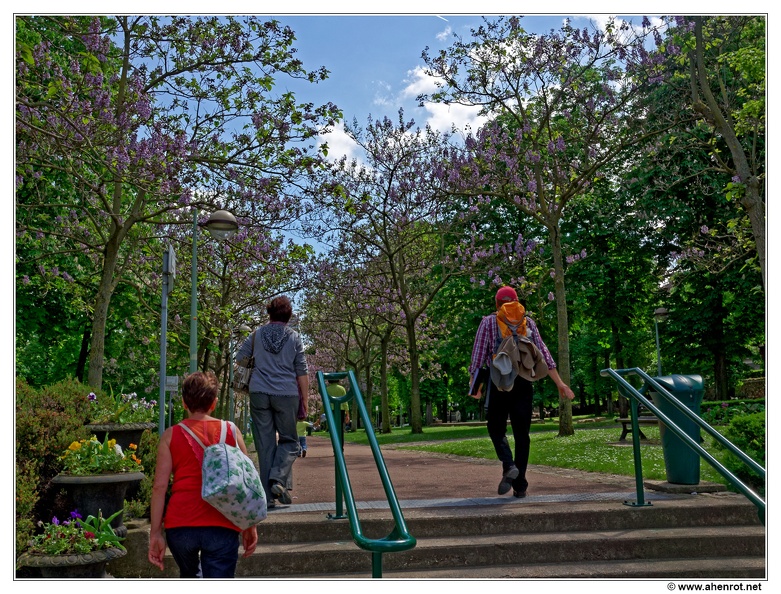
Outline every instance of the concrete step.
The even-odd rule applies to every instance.
[[[695,577],[730,578],[761,577],[765,576],[766,534],[755,509],[744,497],[730,493],[662,497],[649,506],[625,505],[621,500],[603,501],[537,502],[508,499],[508,504],[417,507],[403,511],[409,532],[417,539],[415,548],[382,555],[383,577],[415,578],[568,577]],[[373,555],[354,544],[347,519],[329,519],[323,511],[274,510],[259,526],[259,546],[252,556],[239,559],[236,577],[279,578],[371,578]],[[129,554],[108,569],[116,577],[176,577],[179,571],[169,554],[163,574],[145,561],[149,526],[133,526],[128,537]],[[383,538],[391,531],[390,512],[384,508],[360,510],[362,534],[370,538]]]
[[[604,579],[650,579],[654,578],[681,579],[724,579],[728,578],[759,579],[765,577],[765,559],[754,557],[729,557],[714,559],[662,559],[620,560],[597,562],[592,561],[579,563],[565,562],[495,566],[448,567],[425,570],[383,570],[383,579],[436,579],[440,580],[457,579],[583,579],[587,578]],[[306,576],[313,579],[367,579],[366,571],[357,573],[339,575],[325,574]]]
[[[742,557],[764,558],[765,548],[764,529],[756,526],[729,526],[731,527],[669,528],[628,529],[609,531],[587,531],[475,535],[468,537],[419,538],[414,548],[407,551],[385,554],[383,558],[383,572],[493,566],[525,566],[550,563],[551,558],[592,565],[596,562],[659,559]],[[265,577],[303,577],[311,574],[371,572],[371,554],[359,548],[351,541],[263,545],[255,555],[243,561],[237,575]]]
[[[541,532],[617,530],[630,526],[636,528],[690,527],[718,525],[760,525],[756,510],[745,498],[732,494],[675,497],[656,501],[648,507],[633,507],[614,501],[588,501],[557,503],[516,504],[517,500],[508,505],[420,508],[402,510],[410,534],[417,538],[514,533],[537,533]],[[259,542],[264,544],[352,540],[348,520],[329,520],[325,514],[313,513],[278,514],[270,511],[268,519],[259,525]],[[363,534],[370,538],[384,537],[392,528],[389,511],[384,510],[361,510],[359,514]]]

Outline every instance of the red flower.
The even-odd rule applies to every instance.
[[[84,536],[88,539],[93,539],[96,537],[94,533],[87,531],[85,531]]]

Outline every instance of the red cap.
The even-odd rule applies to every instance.
[[[499,289],[496,294],[496,299],[497,307],[501,306],[501,304],[508,302],[517,301],[518,297],[516,292],[513,288],[508,286],[504,286]]]

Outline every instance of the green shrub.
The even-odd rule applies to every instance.
[[[712,402],[703,403],[701,407],[701,418],[710,425],[728,425],[732,419],[736,417],[754,413],[764,413],[765,409],[764,399],[756,401],[734,401]]]
[[[39,520],[50,519],[54,513],[67,513],[65,509],[58,508],[66,502],[58,502],[58,490],[52,488],[51,479],[59,473],[62,467],[61,454],[72,441],[89,437],[89,432],[84,426],[88,416],[89,406],[88,395],[91,390],[74,379],[67,379],[37,390],[28,385],[22,378],[16,378],[15,428],[16,495],[17,505],[16,514],[17,544],[27,542],[31,527]]]
[[[761,466],[765,468],[766,448],[766,437],[765,416],[764,412],[740,416],[733,418],[725,433],[726,438],[747,455]],[[745,483],[758,491],[760,495],[764,496],[765,490],[765,481],[738,458],[731,454],[727,454],[724,463],[729,470]]]
[[[38,464],[29,460],[21,465],[17,462],[15,487],[16,517],[16,547],[18,552],[22,552],[35,533],[34,509],[39,500],[37,487],[38,483]]]

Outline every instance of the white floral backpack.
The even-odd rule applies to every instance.
[[[252,461],[243,453],[239,447],[226,444],[227,422],[223,420],[221,424],[220,441],[207,447],[184,423],[178,423],[204,450],[202,466],[202,498],[217,509],[231,522],[243,530],[255,525],[267,518],[267,505],[266,496],[258,473]],[[235,435],[237,435],[235,425],[231,423]]]

